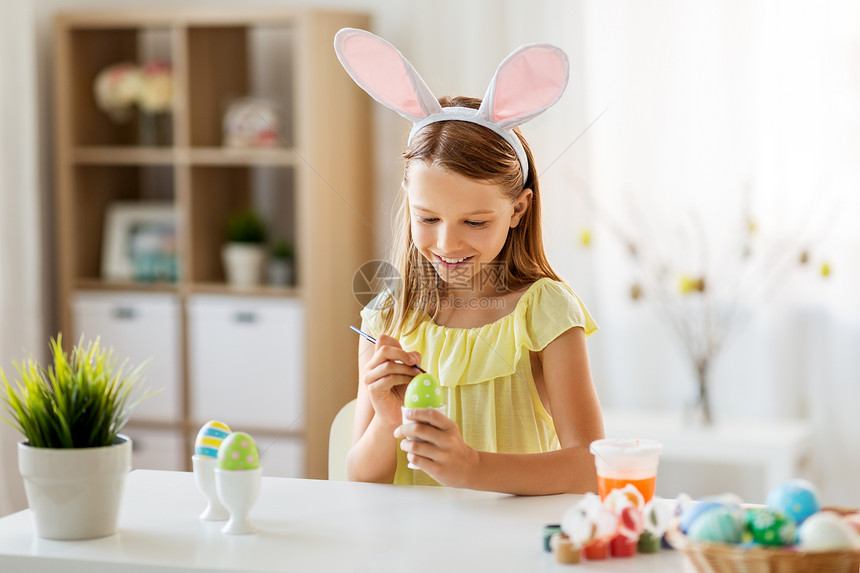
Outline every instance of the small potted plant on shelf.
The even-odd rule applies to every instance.
[[[252,287],[260,284],[266,255],[264,244],[266,239],[266,228],[264,223],[253,210],[245,210],[232,214],[227,221],[227,241],[222,250],[222,256],[228,283],[233,286],[240,287]]]
[[[51,341],[52,366],[45,368],[32,358],[15,366],[20,379],[11,384],[0,369],[4,392],[0,392],[9,423],[23,434],[25,441],[19,443],[18,460],[29,506],[35,518],[36,534],[43,538],[69,540],[102,537],[116,532],[123,483],[131,467],[131,440],[120,433],[138,403],[146,397],[140,390],[144,365],[131,367],[114,359],[112,350],[105,350],[97,339],[86,344],[82,338],[69,355],[63,350],[61,335]]]
[[[270,250],[270,256],[267,267],[267,281],[270,286],[288,286],[293,284],[294,280],[294,248],[292,243],[286,239],[280,239],[273,244]]]

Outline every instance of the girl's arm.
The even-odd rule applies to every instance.
[[[604,436],[601,411],[590,373],[583,329],[574,326],[548,345],[542,352],[544,378],[552,417],[561,447],[558,451],[533,454],[510,454],[479,452],[467,446],[463,441],[456,424],[438,412],[415,410],[412,419],[430,424],[405,424],[395,432],[398,437],[411,437],[426,440],[426,443],[404,440],[401,444],[411,462],[444,485],[525,495],[553,494],[566,492],[577,493],[597,490],[596,475],[593,458],[589,451],[589,443]]]
[[[382,483],[392,483],[396,467],[396,440],[393,435],[394,431],[401,423],[401,409],[405,387],[417,372],[412,364],[420,364],[420,356],[417,352],[408,353],[402,349],[396,339],[383,335],[378,338],[375,346],[361,338],[359,344],[359,381],[353,435],[353,444],[347,456],[347,477],[353,481],[366,481]],[[366,330],[366,325],[362,323],[362,330]]]

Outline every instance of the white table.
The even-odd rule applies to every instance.
[[[565,510],[578,499],[572,495],[524,497],[446,488],[399,486],[263,477],[261,497],[250,515],[261,531],[249,536],[226,536],[219,531],[224,523],[202,522],[197,517],[205,504],[190,473],[137,470],[128,476],[120,518],[120,530],[115,536],[94,540],[70,542],[44,540],[34,536],[29,509],[0,519],[0,570],[4,573],[36,573],[61,571],[67,573],[229,571],[414,572],[446,573],[488,571],[499,572],[573,572],[610,571],[648,573],[686,570],[681,555],[668,549],[655,554],[570,565],[559,564],[542,549],[541,526],[558,521]]]
[[[685,424],[680,413],[645,412],[604,410],[604,424],[607,437],[632,437],[656,439],[663,443],[664,449],[661,459],[684,462],[698,462],[756,467],[765,470],[761,499],[752,501],[764,502],[764,492],[789,479],[801,476],[812,452],[812,424],[804,421],[784,421],[766,422],[744,421],[727,421],[708,426],[697,426]]]

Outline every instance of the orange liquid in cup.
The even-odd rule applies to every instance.
[[[654,495],[656,486],[656,476],[638,479],[620,478],[605,477],[598,474],[597,476],[599,493],[601,500],[604,500],[609,493],[614,489],[619,489],[628,484],[632,484],[643,496],[646,503],[652,499]]]

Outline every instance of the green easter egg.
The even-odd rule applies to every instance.
[[[249,434],[242,432],[233,432],[227,436],[222,443],[218,451],[218,456],[219,468],[226,470],[251,470],[259,468],[259,455],[257,447],[253,439]]]
[[[742,541],[743,528],[738,515],[738,509],[725,507],[715,507],[700,515],[689,527],[687,535],[692,540],[737,544]]]
[[[405,397],[405,406],[409,408],[436,408],[444,406],[445,402],[443,389],[442,386],[434,376],[430,374],[423,373],[415,376],[407,386]]]
[[[795,537],[795,523],[780,511],[770,508],[758,508],[747,511],[747,523],[755,543],[768,546],[778,546],[793,545]]]

